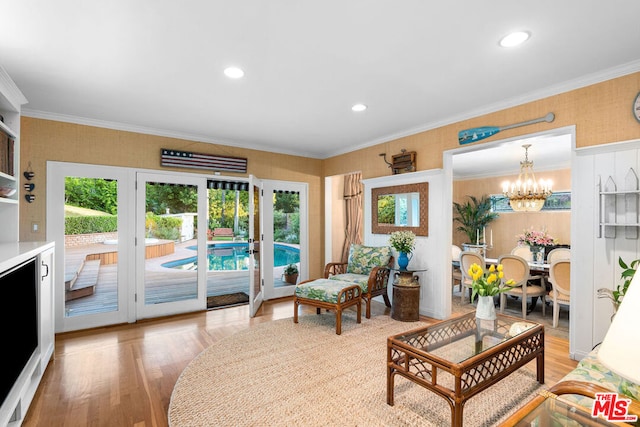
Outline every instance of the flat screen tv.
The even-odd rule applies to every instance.
[[[34,258],[19,265],[0,273],[0,292],[4,306],[0,311],[0,323],[3,329],[3,354],[2,369],[0,369],[0,402],[4,403],[6,398],[31,357],[38,347],[38,328],[37,295],[38,273],[36,259]]]

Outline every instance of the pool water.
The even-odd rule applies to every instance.
[[[248,246],[246,243],[217,243],[208,246],[208,271],[224,271],[247,270],[249,261]],[[274,244],[274,266],[277,267],[300,262],[299,248],[284,245]],[[197,256],[164,263],[163,262],[162,267],[186,270],[197,270]],[[192,246],[187,249],[197,250],[197,246]]]

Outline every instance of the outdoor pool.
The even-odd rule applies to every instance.
[[[249,254],[247,253],[248,243],[217,243],[208,245],[208,271],[223,271],[248,270],[248,260]],[[278,244],[274,244],[274,267],[278,267],[285,266],[292,263],[299,263],[300,259],[299,249],[294,247]],[[163,267],[186,270],[197,270],[197,257],[195,256],[161,264]],[[190,246],[188,249],[197,250],[196,246]]]

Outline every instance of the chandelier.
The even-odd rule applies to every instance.
[[[531,144],[526,144],[522,146],[525,150],[525,160],[520,162],[520,172],[516,182],[511,182],[507,181],[502,184],[503,193],[509,200],[510,205],[513,210],[522,212],[537,211],[541,210],[547,197],[553,192],[551,190],[552,184],[551,180],[546,180],[542,179],[537,182],[533,171],[533,162],[528,160],[528,150]]]

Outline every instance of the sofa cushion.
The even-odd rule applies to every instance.
[[[369,275],[358,274],[350,273],[346,273],[342,274],[334,275],[329,278],[332,280],[336,280],[349,282],[353,284],[357,284],[362,288],[363,293],[367,293]]]
[[[376,247],[367,246],[356,244],[352,244],[350,248],[348,260],[347,273],[352,273],[356,274],[369,275],[371,271],[374,267],[382,267],[387,265],[392,254],[391,247],[386,246]]]
[[[598,348],[592,351],[579,362],[575,369],[563,377],[561,381],[566,381],[570,380],[594,383],[612,391],[631,398],[635,400],[640,400],[640,384],[633,383],[621,377],[610,370],[601,363],[597,356]],[[562,397],[587,408],[592,408],[593,400],[587,397],[575,395],[565,395]]]
[[[323,301],[331,303],[338,303],[338,295],[341,290],[348,287],[354,286],[353,282],[320,278],[309,282],[299,284],[296,286],[295,293],[297,297]],[[345,302],[343,300],[339,302]]]

